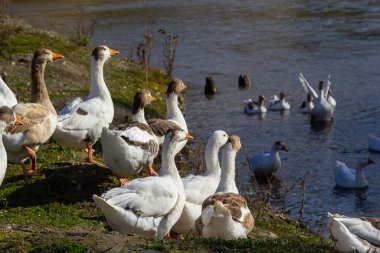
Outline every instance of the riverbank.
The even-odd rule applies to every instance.
[[[19,165],[9,165],[6,177],[0,189],[0,251],[11,252],[138,252],[146,251],[189,252],[197,251],[202,252],[216,251],[221,252],[239,252],[244,251],[267,252],[333,252],[332,243],[322,238],[286,215],[274,212],[269,206],[261,202],[251,202],[251,208],[255,219],[256,227],[247,239],[233,241],[211,240],[188,236],[174,241],[159,241],[147,240],[132,236],[118,235],[108,227],[104,217],[91,200],[92,193],[98,194],[118,184],[109,170],[102,169],[94,165],[83,163],[84,154],[71,149],[59,146],[51,142],[42,146],[38,154],[38,165],[42,174],[33,178],[24,178]],[[49,64],[46,69],[46,81],[52,101],[58,111],[68,101],[78,96],[85,96],[89,88],[89,64],[91,47],[79,45],[75,42],[57,33],[38,30],[21,22],[13,21],[9,36],[0,42],[0,66],[7,74],[7,83],[16,94],[19,101],[24,102],[29,99],[30,87],[30,64],[31,54],[38,48],[48,48],[65,56],[64,60]],[[141,67],[134,62],[113,57],[105,66],[105,79],[115,102],[116,111],[115,124],[123,122],[126,115],[130,114],[133,96],[136,90],[144,87],[145,75]],[[155,104],[147,108],[147,118],[154,116],[162,116],[165,111],[165,91],[168,78],[160,70],[152,69],[149,73],[149,82],[147,86],[158,100]],[[186,174],[188,166],[185,158],[198,154],[195,149],[187,149],[179,159],[180,174]],[[96,152],[96,159],[101,161],[101,154]]]

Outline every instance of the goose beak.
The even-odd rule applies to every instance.
[[[288,152],[288,150],[285,145],[286,144],[282,144],[281,149],[286,152]]]
[[[156,101],[157,99],[155,97],[151,95],[150,97],[150,101]]]
[[[54,53],[53,51],[52,55],[52,59],[55,60],[59,59],[64,58],[64,56],[60,54]]]
[[[16,117],[14,125],[24,125],[24,124],[19,117]]]
[[[110,54],[111,56],[121,53],[118,51],[113,49],[108,49],[110,50]]]
[[[187,133],[185,137],[186,140],[190,139],[194,139],[191,135]]]
[[[370,158],[368,158],[368,164],[370,165],[371,164],[375,164],[375,161]]]

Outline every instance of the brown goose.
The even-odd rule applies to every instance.
[[[101,141],[103,149],[103,156],[105,163],[119,178],[120,184],[124,185],[128,180],[121,178],[133,175],[139,172],[145,166],[147,166],[149,175],[157,175],[152,166],[154,158],[157,156],[159,147],[157,139],[152,130],[145,120],[144,113],[144,107],[156,99],[147,90],[140,90],[135,93],[132,113],[133,112],[132,118],[133,122],[129,124],[120,125],[117,129],[111,130],[105,127],[102,129]]]
[[[31,76],[32,80],[31,103],[19,104],[13,107],[13,110],[22,121],[24,125],[15,125],[10,129],[9,134],[4,135],[3,138],[4,144],[6,148],[9,161],[16,163],[20,162],[25,175],[31,176],[37,174],[36,157],[36,153],[40,145],[48,141],[55,129],[57,122],[57,114],[50,100],[44,77],[44,73],[47,62],[51,62],[64,57],[62,55],[54,53],[47,49],[40,49],[35,52],[32,61]],[[28,157],[30,161],[30,166],[27,170],[24,163]]]

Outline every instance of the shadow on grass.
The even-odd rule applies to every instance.
[[[110,170],[97,167],[99,166],[88,164],[75,165],[63,164],[56,164],[54,169],[43,169],[40,171],[41,175],[32,179],[28,179],[24,185],[8,195],[7,198],[7,207],[19,207],[34,206],[56,202],[67,204],[88,201],[92,201],[92,194],[99,194],[111,186],[115,186],[111,179],[112,174]],[[12,183],[18,180],[24,179],[24,177],[18,175],[7,179],[7,183]]]

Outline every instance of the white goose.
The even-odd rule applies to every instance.
[[[91,83],[89,95],[83,101],[81,98],[77,98],[61,110],[58,114],[58,124],[53,136],[56,142],[62,145],[77,149],[81,149],[88,152],[87,161],[101,166],[103,166],[94,160],[92,154],[93,152],[92,145],[100,138],[103,126],[108,128],[113,119],[114,109],[112,99],[109,91],[105,83],[103,75],[103,67],[105,62],[112,56],[119,53],[118,51],[110,49],[105,46],[98,46],[92,51],[91,64]]]
[[[166,96],[166,105],[167,111],[166,120],[162,119],[151,119],[147,121],[149,125],[155,134],[157,138],[160,145],[162,145],[164,138],[165,134],[170,130],[182,129],[186,132],[188,132],[187,124],[185,119],[178,105],[178,98],[180,94],[183,90],[187,88],[181,79],[176,78],[176,79],[171,80],[167,89]],[[186,142],[187,141],[180,143],[181,149],[185,146]]]
[[[328,221],[328,227],[335,246],[339,252],[347,252],[370,253],[380,252],[380,218],[368,217],[363,217],[357,218],[349,217],[337,214],[328,213],[329,220]]]
[[[333,120],[334,106],[330,105],[326,98],[327,92],[325,94],[324,85],[324,81],[319,81],[319,88],[320,92],[319,96],[314,90],[309,84],[302,74],[301,72],[299,78],[299,79],[305,90],[307,92],[312,96],[315,102],[315,105],[311,112],[311,122],[329,122]]]
[[[244,113],[249,114],[259,114],[267,112],[267,109],[264,104],[265,97],[262,95],[260,95],[258,99],[258,102],[255,102],[250,99],[242,101],[244,102]]]
[[[330,105],[334,108],[336,107],[336,100],[333,98],[332,93],[331,87],[330,74],[328,77],[328,83],[326,89],[326,99]]]
[[[235,160],[236,154],[241,147],[239,136],[230,136],[227,143],[223,149],[222,160],[222,173],[220,182],[214,194],[205,199],[202,205],[202,212],[200,217],[196,220],[195,227],[199,234],[206,238],[213,237],[218,237],[227,240],[242,238],[246,238],[248,234],[254,227],[254,220],[246,201],[239,193],[235,183]]]
[[[278,141],[274,143],[270,152],[254,154],[250,156],[248,156],[247,160],[250,168],[255,175],[255,176],[259,176],[268,175],[275,173],[280,167],[281,169],[281,159],[279,153],[279,151],[283,151],[287,152],[288,150],[285,145],[285,144],[279,141]]]
[[[364,168],[371,164],[372,164],[376,163],[370,158],[364,158],[359,160],[355,169],[352,169],[346,166],[343,162],[338,161],[337,160],[334,168],[336,185],[345,188],[363,188],[368,186],[368,183],[365,177],[364,172]]]
[[[192,137],[182,130],[178,130],[173,132],[168,133],[165,138],[162,151],[162,167],[158,176],[141,178],[132,181],[121,187],[115,188],[105,193],[100,197],[93,195],[94,201],[104,214],[109,225],[115,230],[123,234],[133,234],[149,238],[154,238],[161,239],[170,232],[170,230],[179,218],[185,204],[185,195],[182,182],[175,164],[175,156],[179,151],[179,147],[180,143]]]
[[[8,127],[12,125],[23,125],[22,121],[18,118],[16,116],[14,112],[10,108],[6,106],[2,106],[1,108],[0,106],[0,185],[1,185],[5,176],[7,165],[7,156],[6,151],[4,147],[3,142],[1,137]]]
[[[375,151],[380,152],[380,137],[375,136],[371,134],[369,134],[368,137],[368,145],[369,149]]]
[[[0,75],[0,107],[3,106],[13,107],[14,106],[17,104],[17,100],[14,94],[6,84]]]
[[[228,136],[226,132],[219,130],[215,131],[209,136],[205,151],[206,171],[203,175],[189,175],[182,179],[184,186],[186,198],[186,203],[180,218],[177,223],[173,226],[172,231],[178,234],[195,233],[195,221],[201,214],[203,201],[209,196],[214,193],[220,181],[221,171],[218,159],[218,155],[219,149],[228,141]]]
[[[282,110],[290,110],[290,106],[289,102],[285,100],[286,95],[282,92],[281,92],[278,98],[276,95],[272,96],[270,100],[269,101],[268,106],[269,110],[275,111]]]
[[[31,76],[32,82],[31,99],[31,103],[22,104],[18,104],[12,108],[12,109],[24,124],[22,125],[13,125],[8,134],[3,135],[3,140],[7,153],[8,161],[15,163],[21,163],[22,168],[25,175],[30,176],[37,174],[36,153],[40,145],[48,141],[55,129],[57,122],[57,114],[50,100],[44,78],[44,73],[47,62],[51,62],[64,57],[62,55],[54,53],[47,49],[40,49],[35,52],[32,59]],[[30,162],[29,170],[26,169],[24,165],[24,161],[29,158]]]
[[[145,106],[156,100],[150,93],[148,90],[138,90],[135,95],[132,111],[132,123],[123,125],[113,130],[104,127],[101,136],[101,141],[103,149],[103,156],[105,163],[119,178],[120,182],[122,185],[126,183],[126,179],[120,177],[127,177],[138,173],[146,165],[150,175],[157,175],[152,166],[154,158],[157,156],[159,147],[157,139],[153,132],[145,120],[144,111]]]
[[[312,109],[313,111],[314,105],[314,100],[312,96],[311,97],[310,93],[307,93],[307,96],[305,101],[303,101],[298,111],[302,113],[311,113]]]

